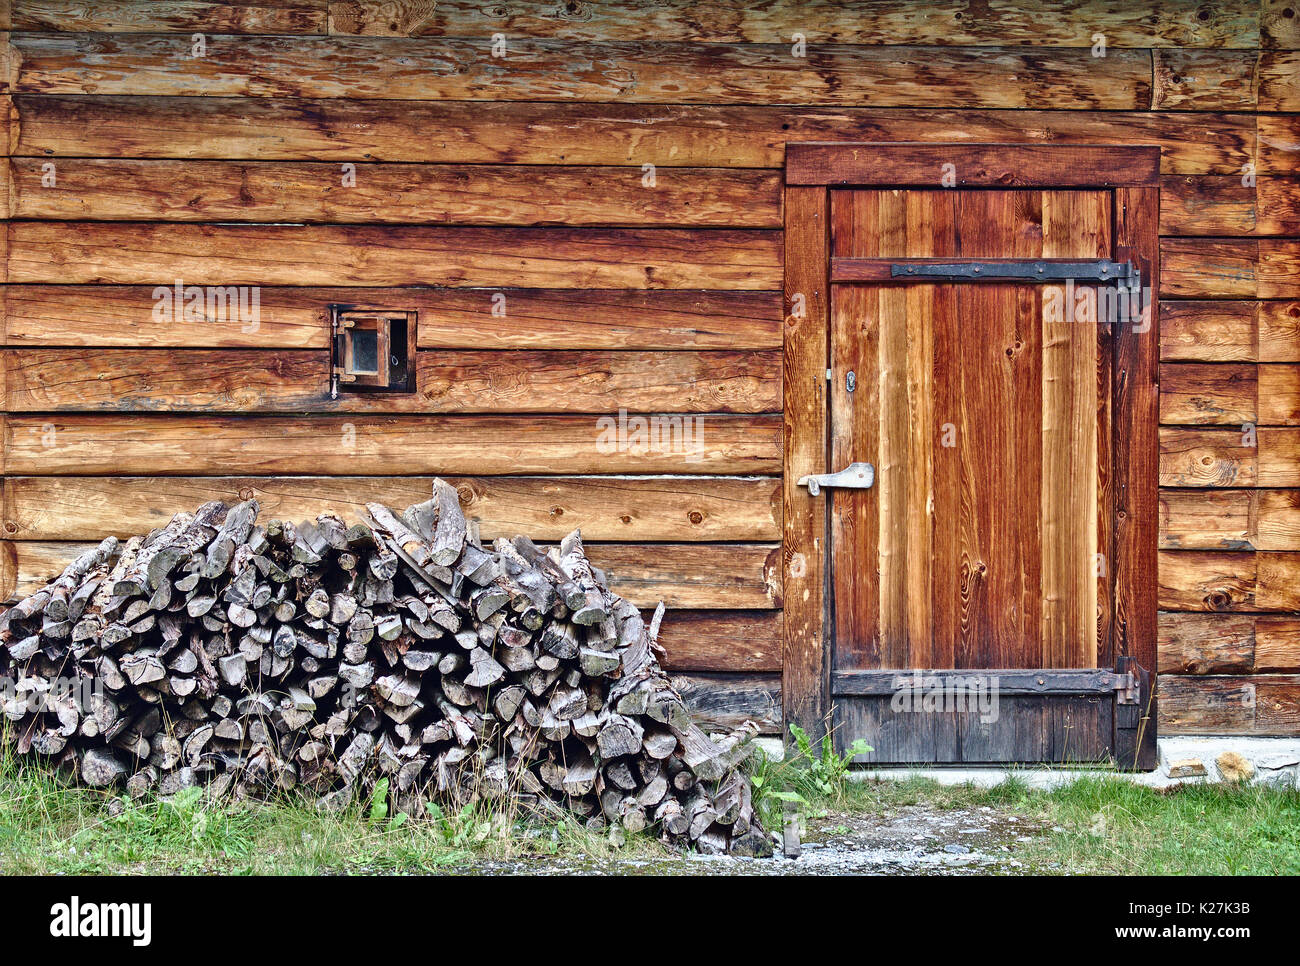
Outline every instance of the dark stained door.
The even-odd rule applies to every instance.
[[[869,264],[856,282],[850,259],[1097,260],[1114,256],[1112,193],[1104,190],[841,190],[831,192],[832,281],[831,464],[834,469],[859,461],[875,464],[873,488],[831,490],[830,564],[834,637],[831,689],[841,747],[860,736],[876,749],[867,759],[892,762],[1101,761],[1114,755],[1116,682],[1112,649],[1111,342],[1115,287],[1083,282],[958,281],[930,282],[892,278]]]

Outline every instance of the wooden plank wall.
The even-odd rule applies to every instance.
[[[1300,345],[1299,18],[1290,0],[987,4],[622,0],[498,5],[410,0],[158,0],[0,0],[0,215],[4,216],[0,317],[4,449],[0,591],[21,593],[88,539],[143,530],[206,498],[256,493],[272,515],[418,500],[432,474],[452,475],[487,536],[519,530],[552,539],[576,524],[637,603],[669,602],[668,659],[720,719],[748,713],[779,726],[782,398],[815,398],[809,386],[782,386],[782,161],[788,140],[888,140],[1160,143],[1163,147],[1161,662],[1164,730],[1300,734],[1300,580]],[[403,398],[327,400],[325,306],[336,300],[419,310],[418,393]],[[700,415],[700,448],[692,453],[599,447],[597,418],[619,412]],[[154,287],[259,286],[259,324],[194,316],[159,320]]]

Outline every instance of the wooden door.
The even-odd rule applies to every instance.
[[[857,461],[875,465],[873,488],[830,490],[831,689],[840,746],[862,736],[874,749],[871,761],[1102,761],[1115,753],[1116,656],[1113,649],[1112,329],[1119,290],[1109,283],[968,280],[931,282],[897,277],[914,259],[949,260],[956,266],[1011,260],[1109,261],[1115,253],[1112,192],[1102,189],[831,189],[830,462],[833,470]]]

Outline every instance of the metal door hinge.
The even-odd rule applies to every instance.
[[[891,276],[897,278],[922,278],[939,281],[1007,280],[1048,282],[1070,280],[1118,284],[1131,288],[1140,288],[1140,270],[1129,261],[1118,262],[1107,259],[1081,261],[1040,259],[1032,260],[924,262],[910,261],[891,264]]]
[[[829,474],[810,475],[802,477],[797,481],[797,485],[807,486],[810,496],[817,496],[822,488],[841,488],[864,489],[872,487],[874,483],[875,469],[873,464],[862,462],[853,462],[840,471]]]

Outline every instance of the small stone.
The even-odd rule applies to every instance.
[[[1224,751],[1215,760],[1221,779],[1226,782],[1247,782],[1255,776],[1255,769],[1251,762],[1238,753],[1231,751]]]
[[[1180,778],[1205,776],[1207,772],[1205,766],[1199,759],[1190,758],[1172,762],[1169,766],[1167,775],[1171,778]]]
[[[949,853],[958,854],[967,854],[971,851],[968,847],[958,844],[949,844],[944,846],[944,851]]]
[[[752,828],[744,834],[733,839],[730,844],[730,851],[732,855],[760,858],[770,857],[773,853],[772,843],[767,837]]]

